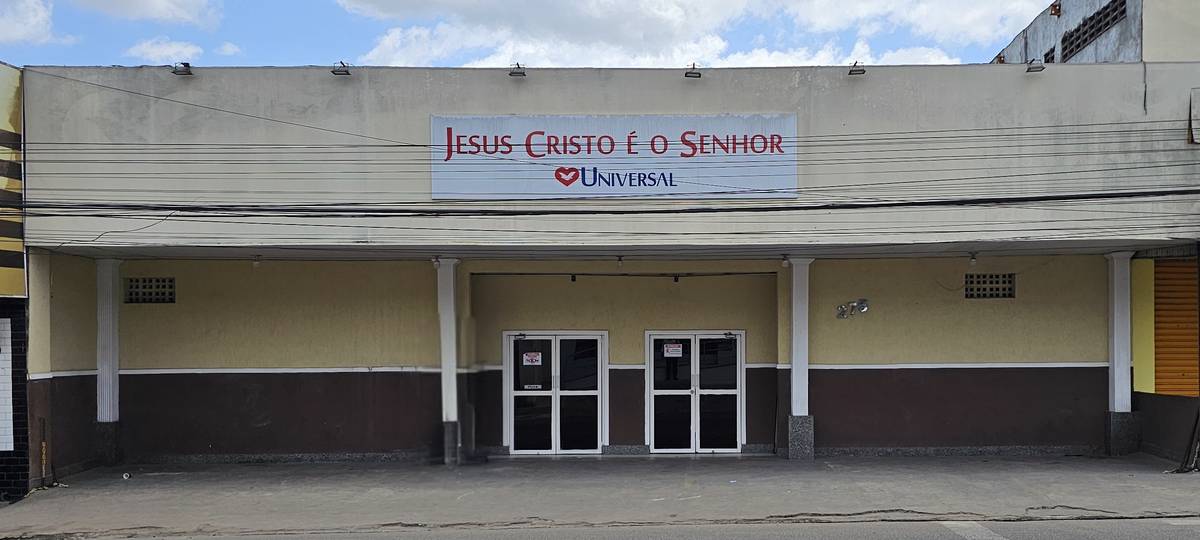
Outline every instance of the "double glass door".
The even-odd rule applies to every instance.
[[[742,382],[742,333],[721,334],[652,334],[648,336],[649,357],[648,382],[651,390],[649,399],[651,452],[692,452],[711,453],[740,451],[742,424],[741,386]]]
[[[601,448],[601,404],[603,338],[599,335],[530,335],[518,334],[507,337],[508,360],[507,381],[509,390],[508,417],[508,438],[511,452],[517,454],[547,454],[598,453]]]

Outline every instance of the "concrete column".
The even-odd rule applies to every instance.
[[[1130,261],[1134,252],[1116,252],[1106,255],[1108,265],[1109,329],[1108,327],[1109,347],[1108,409],[1106,431],[1107,452],[1111,455],[1123,455],[1137,451],[1140,437],[1138,426],[1132,412],[1131,353],[1131,278]]]
[[[437,275],[440,347],[441,404],[444,429],[444,462],[448,465],[458,464],[459,452],[459,427],[457,389],[457,321],[456,304],[457,259],[434,259]]]
[[[119,311],[122,301],[122,289],[120,277],[120,260],[102,259],[96,261],[96,282],[97,331],[96,335],[97,393],[97,421],[96,428],[101,461],[109,465],[117,463],[120,458],[118,439],[119,415]]]
[[[792,273],[791,292],[791,411],[788,424],[788,459],[812,459],[814,455],[814,419],[809,413],[809,298],[810,266],[814,259],[810,258],[789,258]]]

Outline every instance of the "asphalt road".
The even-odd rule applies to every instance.
[[[1058,540],[1092,539],[1135,540],[1200,539],[1200,519],[1168,520],[1147,519],[1131,520],[1112,519],[1021,522],[927,522],[907,523],[885,522],[822,524],[617,527],[562,528],[476,529],[451,528],[436,530],[391,531],[386,533],[361,533],[298,535],[238,536],[225,537],[215,536],[185,537],[197,540],[278,540],[282,538],[330,538],[338,540],[431,539],[471,538],[505,540],[558,540],[581,539],[611,540],[635,538],[648,540],[661,539],[688,539],[707,540],[742,539],[755,540],[778,539],[831,539],[880,540],[903,539],[943,540],[1019,540],[1052,538]]]

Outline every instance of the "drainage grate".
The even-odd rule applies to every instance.
[[[975,274],[969,273],[965,274],[964,295],[966,299],[982,299],[1015,298],[1015,273],[995,274]]]
[[[175,287],[175,277],[137,277],[126,279],[125,296],[125,303],[136,304],[146,304],[175,303],[176,292]]]

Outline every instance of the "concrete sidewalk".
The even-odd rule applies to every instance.
[[[54,534],[109,535],[213,535],[392,531],[536,527],[585,527],[635,525],[850,522],[863,521],[1010,521],[1047,519],[1200,518],[1200,474],[1162,474],[1173,464],[1144,454],[1120,459],[970,457],[829,458],[805,463],[772,458],[635,458],[511,459],[453,469],[421,464],[299,464],[151,466],[93,470],[66,480],[69,486],[40,491],[19,503],[0,509],[0,537]]]

